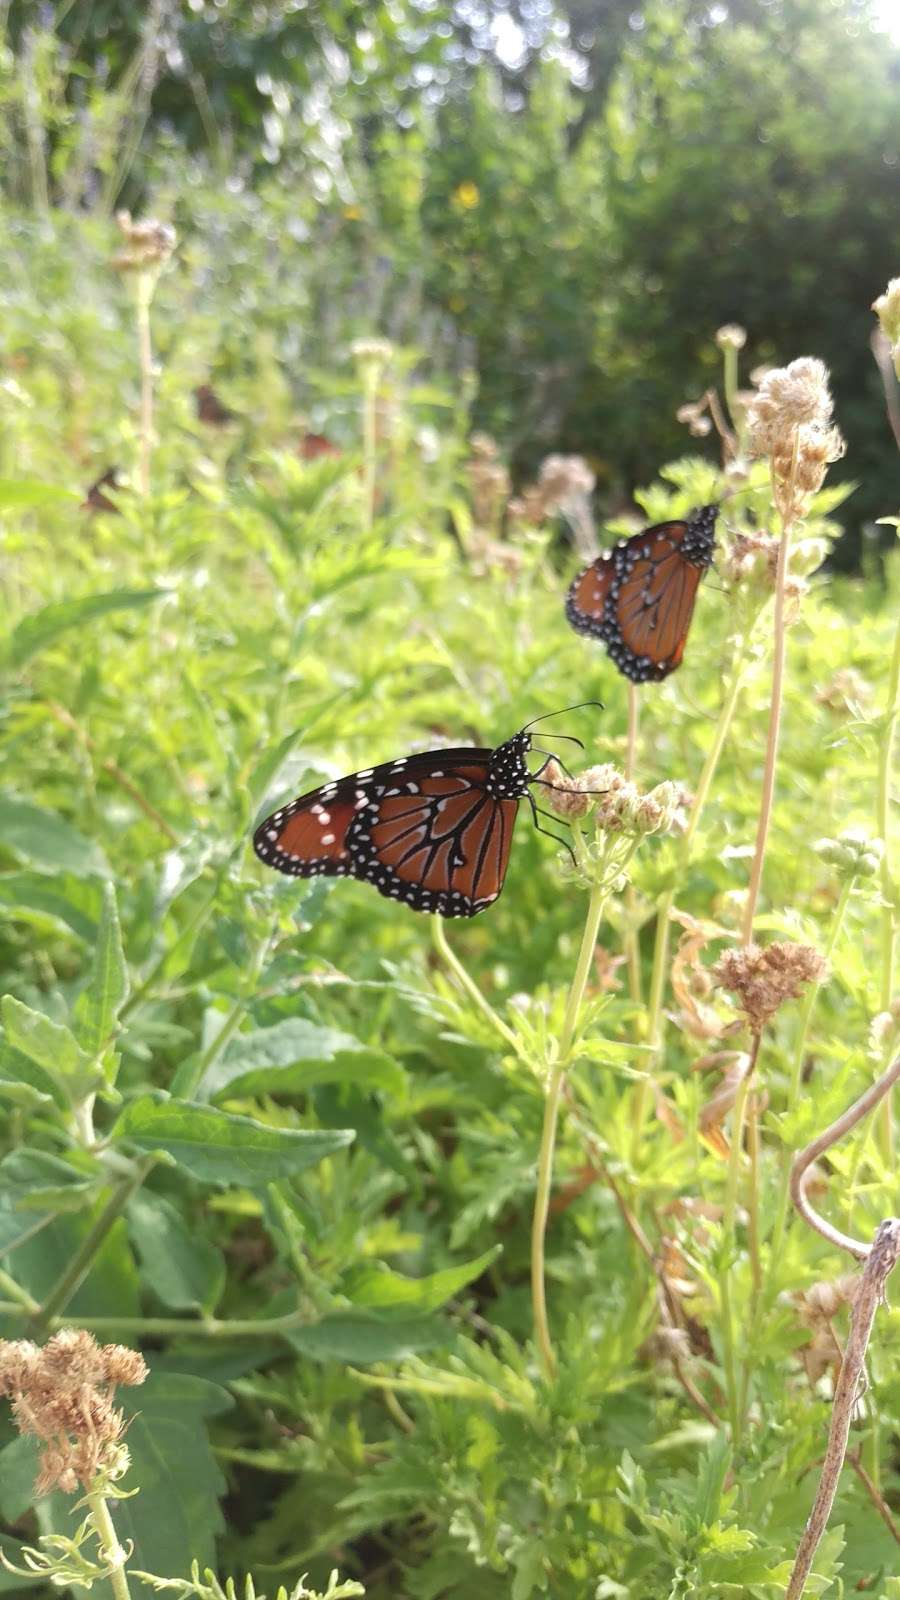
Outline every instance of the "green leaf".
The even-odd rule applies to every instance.
[[[30,508],[42,505],[69,506],[79,503],[81,497],[77,492],[57,485],[30,479],[20,479],[0,478],[0,510],[8,508]]]
[[[68,1108],[68,1099],[60,1085],[47,1073],[19,1051],[15,1049],[4,1039],[0,1036],[0,1076],[7,1082],[22,1087],[26,1086],[40,1095],[47,1095],[59,1108]]]
[[[0,904],[5,905],[14,916],[38,926],[57,924],[69,929],[84,941],[92,944],[96,938],[98,922],[101,912],[100,883],[90,879],[79,880],[68,873],[50,877],[35,872],[19,871],[0,875]]]
[[[146,1281],[163,1304],[178,1310],[201,1308],[211,1312],[220,1297],[225,1281],[225,1265],[222,1253],[201,1234],[191,1231],[176,1208],[165,1198],[145,1189],[132,1197],[127,1209],[129,1232],[140,1259]]]
[[[27,1512],[33,1502],[33,1486],[39,1467],[39,1442],[32,1436],[18,1435],[0,1451],[0,1513],[5,1521],[14,1524]]]
[[[18,669],[37,652],[53,642],[64,633],[85,623],[112,612],[140,607],[161,599],[167,594],[167,590],[157,588],[146,590],[118,590],[51,604],[24,618],[12,631],[7,646],[8,665]]]
[[[80,1208],[86,1195],[96,1187],[96,1178],[77,1169],[68,1162],[41,1150],[20,1147],[0,1160],[0,1195],[10,1206],[20,1209]],[[16,1223],[21,1232],[21,1216]]]
[[[366,1046],[352,1036],[298,1017],[235,1038],[204,1078],[197,1093],[201,1099],[215,1099],[226,1093],[239,1094],[304,1092],[313,1085],[329,1082],[350,1082],[362,1088],[403,1096],[407,1086],[404,1072],[390,1056]]]
[[[8,1042],[50,1076],[72,1100],[78,1100],[103,1081],[102,1074],[92,1065],[68,1027],[54,1022],[44,1014],[33,1010],[12,996],[3,996],[0,1008]]]
[[[350,1274],[344,1291],[355,1304],[384,1308],[395,1306],[414,1307],[423,1313],[438,1309],[463,1288],[481,1275],[500,1252],[501,1246],[495,1246],[476,1259],[460,1266],[447,1268],[418,1279],[408,1278],[389,1269],[381,1263],[365,1263]]]
[[[53,1106],[55,1102],[51,1094],[44,1092],[25,1081],[16,1081],[0,1078],[0,1099],[26,1109],[33,1109],[38,1106]]]
[[[107,1044],[114,1029],[116,1019],[129,991],[128,975],[123,950],[114,887],[106,882],[103,886],[103,906],[97,934],[92,973],[88,985],[79,997],[75,1010],[78,1039],[90,1058],[98,1056]]]
[[[40,868],[50,872],[67,871],[79,878],[112,876],[102,850],[56,813],[6,792],[0,792],[0,844]]]
[[[181,1101],[156,1102],[148,1097],[134,1101],[123,1110],[113,1130],[113,1139],[126,1141],[149,1153],[162,1152],[202,1182],[255,1186],[295,1174],[350,1144],[355,1134],[351,1129],[314,1131],[272,1128],[252,1118],[228,1114],[207,1106]]]
[[[318,1362],[339,1361],[354,1365],[400,1360],[420,1351],[448,1346],[455,1337],[452,1327],[442,1319],[431,1317],[384,1320],[351,1312],[332,1314],[313,1324],[295,1329],[286,1335],[287,1340],[298,1353]]]

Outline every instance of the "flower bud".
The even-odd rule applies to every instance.
[[[732,349],[738,351],[742,349],[746,343],[747,337],[746,329],[737,324],[726,324],[719,328],[715,335],[715,342],[720,349]]]
[[[853,827],[846,830],[836,839],[823,838],[815,842],[813,849],[823,862],[834,867],[841,878],[870,877],[876,874],[880,869],[883,853],[883,844],[881,840],[870,836],[862,829]]]

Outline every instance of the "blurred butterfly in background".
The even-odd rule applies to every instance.
[[[207,383],[196,387],[193,392],[197,417],[199,421],[209,426],[223,427],[236,420],[237,414],[223,403],[211,384]]]
[[[542,832],[530,785],[541,782],[541,771],[531,774],[524,760],[532,745],[530,724],[496,749],[464,747],[418,753],[360,771],[311,790],[268,816],[256,829],[252,843],[261,861],[290,876],[350,876],[373,885],[379,893],[422,911],[449,917],[473,917],[491,905],[502,891],[520,799],[529,800],[536,828]]]
[[[596,560],[574,580],[567,594],[566,615],[574,630],[601,639],[619,671],[635,683],[662,680],[681,665],[699,583],[712,562],[716,546],[714,535],[719,506],[711,504],[699,508],[683,520],[663,521],[625,539]]]
[[[108,496],[105,491],[108,487],[119,492],[128,486],[118,467],[113,466],[108,469],[91,484],[79,509],[88,512],[103,511],[115,514],[121,514],[120,509]]]

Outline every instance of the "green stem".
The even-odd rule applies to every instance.
[[[443,961],[452,972],[480,1012],[486,1017],[497,1032],[521,1059],[525,1059],[521,1042],[489,1003],[452,950],[447,941],[443,920],[438,914],[432,918],[432,928],[434,943]]]
[[[367,535],[371,533],[374,519],[377,458],[376,420],[377,398],[381,368],[373,363],[366,366],[364,373],[363,412],[363,532]]]
[[[140,1187],[155,1163],[155,1157],[148,1157],[137,1167],[134,1174],[117,1185],[107,1203],[77,1250],[55,1286],[33,1315],[33,1331],[39,1332],[46,1328],[52,1319],[63,1311],[86,1277],[107,1236],[131,1197]]]
[[[719,1277],[719,1290],[722,1319],[723,1362],[733,1445],[739,1444],[742,1430],[742,1413],[737,1376],[735,1330],[730,1275],[736,1259],[736,1245],[735,1232],[738,1190],[743,1150],[743,1138],[747,1099],[760,1042],[759,1035],[755,1035],[748,1069],[738,1088],[734,1109],[734,1121],[724,1202]]]
[[[183,1099],[192,1099],[204,1077],[217,1060],[237,1030],[256,989],[259,977],[276,935],[276,928],[272,927],[258,942],[240,991],[218,1032],[204,1051],[196,1059],[185,1063],[178,1071],[172,1083],[173,1092]]]
[[[675,889],[670,889],[660,900],[657,913],[656,932],[648,1002],[647,1041],[651,1051],[646,1075],[637,1086],[634,1116],[632,1155],[635,1160],[640,1147],[647,1114],[653,1072],[658,1062],[662,1047],[664,1030],[663,1003],[667,975],[671,912],[675,902]],[[698,781],[686,830],[681,842],[680,878],[689,866],[693,843],[722,751],[734,716],[742,683],[748,646],[745,642],[737,655],[729,689],[718,716],[715,733]]]
[[[40,1305],[26,1289],[18,1284],[6,1271],[0,1269],[0,1289],[13,1297],[21,1307],[25,1309],[29,1314],[34,1314],[39,1311]]]
[[[211,1318],[148,1318],[117,1316],[83,1317],[77,1314],[55,1315],[46,1319],[45,1328],[51,1331],[64,1327],[82,1328],[95,1333],[117,1333],[141,1339],[188,1336],[215,1339],[285,1337],[298,1328],[312,1325],[308,1310],[302,1309],[273,1318],[223,1320]],[[0,1301],[0,1316],[20,1319],[28,1317],[28,1309],[16,1301]]]
[[[153,360],[150,321],[150,307],[154,286],[154,274],[143,271],[136,274],[135,288],[140,378],[139,469],[139,484],[141,496],[145,498],[150,495],[153,422]]]
[[[548,1322],[545,1279],[545,1242],[559,1106],[566,1068],[568,1064],[608,891],[604,882],[593,886],[575,972],[570,988],[556,1060],[551,1064],[546,1093],[531,1236],[531,1273],[532,1305],[536,1339],[546,1376],[552,1379],[556,1370],[556,1362]]]
[[[140,984],[125,1001],[119,1014],[120,1025],[135,1008],[145,1000],[152,991],[163,970],[179,946],[195,936],[215,906],[221,873],[217,877],[214,889],[187,924],[177,935],[173,944],[161,952]]]
[[[108,1578],[116,1600],[130,1600],[130,1594],[125,1568],[126,1552],[119,1543],[107,1502],[101,1493],[89,1491],[86,1497],[95,1531],[101,1548],[101,1561],[109,1567]]]
[[[881,871],[882,898],[881,919],[881,1009],[886,1012],[893,998],[896,936],[897,890],[891,867],[890,840],[890,791],[893,750],[900,695],[900,621],[897,623],[888,684],[884,731],[879,752],[876,809],[878,832],[883,844]],[[893,1144],[891,1099],[886,1097],[878,1115],[878,1123],[882,1155],[890,1164]]]

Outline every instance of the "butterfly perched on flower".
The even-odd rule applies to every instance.
[[[575,631],[601,639],[618,670],[635,683],[662,680],[681,665],[699,583],[714,559],[717,504],[700,506],[685,519],[658,523],[621,541],[611,550],[603,554],[575,579],[568,592],[565,614]]]
[[[416,753],[333,780],[301,796],[272,813],[254,830],[254,850],[262,861],[286,874],[299,877],[350,876],[371,884],[381,894],[419,910],[447,917],[471,917],[490,907],[502,891],[520,799],[528,799],[536,826],[542,832],[530,786],[541,781],[542,768],[532,774],[525,759],[533,744],[528,725],[497,748],[459,747]]]

